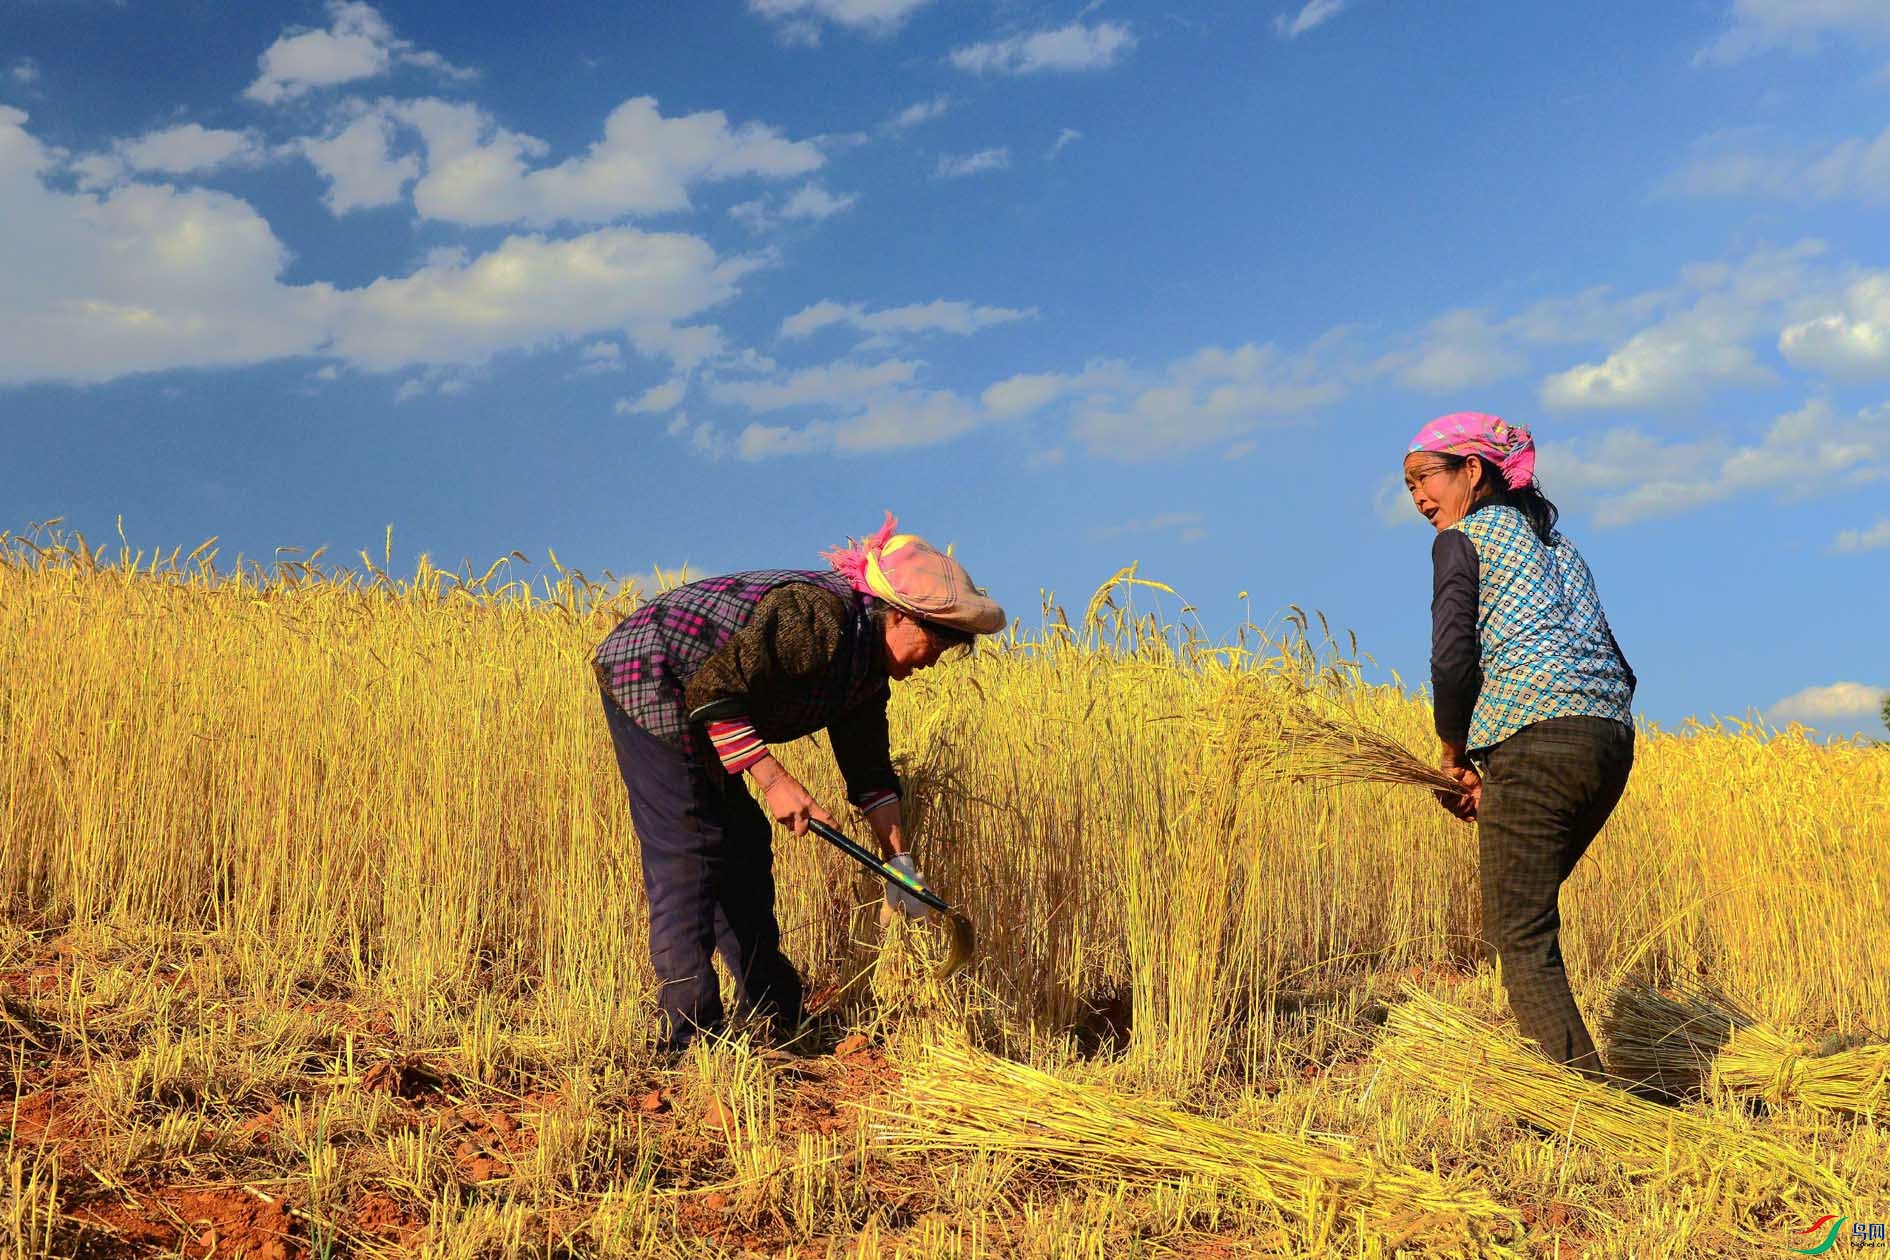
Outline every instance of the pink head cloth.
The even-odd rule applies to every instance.
[[[1409,445],[1409,452],[1427,452],[1465,456],[1474,455],[1498,468],[1510,489],[1522,489],[1534,480],[1535,443],[1527,427],[1509,424],[1497,416],[1472,412],[1460,412],[1441,416],[1425,424]]]

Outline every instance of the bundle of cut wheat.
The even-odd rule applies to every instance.
[[[1601,1024],[1608,1065],[1613,1075],[1628,1084],[1679,1099],[1697,1095],[1703,1088],[1713,1059],[1750,1020],[1724,999],[1701,990],[1670,997],[1637,980],[1629,980],[1616,991]]]
[[[1709,1078],[1728,1091],[1758,1097],[1773,1107],[1793,1105],[1872,1118],[1890,1113],[1890,1045],[1878,1044],[1844,1047],[1814,1045],[1810,1039],[1755,1020],[1722,995],[1700,990],[1668,996],[1639,981],[1630,981],[1617,992],[1603,1026],[1609,1049],[1609,1063],[1617,1075],[1681,1096],[1697,1092]]]
[[[1408,1167],[1385,1166],[1345,1146],[1279,1134],[1246,1130],[1092,1085],[1071,1082],[972,1050],[936,1046],[903,1067],[904,1108],[887,1112],[879,1133],[882,1145],[903,1153],[954,1151],[1009,1154],[1050,1163],[1071,1172],[1147,1184],[1188,1180],[1215,1183],[1273,1211],[1281,1221],[1315,1234],[1346,1223],[1375,1240],[1439,1255],[1502,1256],[1515,1254],[1505,1242],[1519,1236],[1520,1222],[1477,1182]]]
[[[1422,759],[1388,734],[1344,710],[1301,702],[1285,710],[1280,717],[1280,743],[1268,763],[1274,774],[1292,781],[1340,784],[1372,782],[1419,787],[1456,794],[1463,790],[1450,775]]]
[[[1387,1069],[1403,1078],[1453,1091],[1464,1090],[1481,1104],[1592,1149],[1620,1163],[1630,1173],[1684,1177],[1722,1200],[1740,1229],[1762,1228],[1762,1212],[1783,1204],[1808,1209],[1848,1200],[1848,1190],[1833,1172],[1775,1142],[1729,1124],[1639,1099],[1621,1090],[1588,1081],[1550,1061],[1508,1029],[1499,1029],[1434,996],[1409,988],[1393,1011],[1379,1054]]]

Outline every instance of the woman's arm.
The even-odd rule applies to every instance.
[[[787,693],[825,674],[846,636],[846,610],[839,597],[811,585],[797,583],[778,588],[760,600],[751,619],[698,669],[685,686],[685,701],[692,711],[717,701],[736,700],[744,710],[708,723],[708,737],[725,770],[731,774],[747,773],[763,788],[773,818],[799,835],[805,832],[810,817],[832,824],[836,821],[771,754],[745,709],[749,702]]]
[[[1437,736],[1448,746],[1462,747],[1468,736],[1471,716],[1482,683],[1477,630],[1479,587],[1478,561],[1474,543],[1458,529],[1441,530],[1433,545],[1433,583],[1431,675]]]
[[[1479,595],[1479,565],[1474,543],[1460,529],[1441,530],[1433,544],[1432,654],[1431,667],[1436,732],[1444,748],[1441,766],[1472,791],[1468,798],[1439,793],[1439,801],[1459,818],[1473,819],[1481,782],[1467,756],[1466,746],[1471,717],[1482,683],[1477,627]]]
[[[887,713],[889,691],[882,691],[829,725],[829,736],[836,763],[846,783],[849,799],[866,814],[884,853],[897,854],[905,849],[900,826],[901,787],[890,757],[890,740]]]

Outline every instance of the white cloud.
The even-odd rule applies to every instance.
[[[1702,153],[1663,183],[1663,191],[1679,196],[1704,199],[1733,198],[1750,196],[1785,197],[1804,194],[1805,189],[1796,181],[1801,163],[1788,155],[1747,150]]]
[[[913,14],[931,0],[749,0],[750,11],[781,24],[783,36],[793,42],[818,43],[820,23],[827,22],[873,36],[885,36],[895,31]]]
[[[729,207],[728,214],[750,231],[756,233],[764,232],[774,225],[775,220],[765,198],[733,204]]]
[[[294,149],[306,157],[328,183],[323,202],[334,215],[400,202],[406,186],[420,175],[420,159],[412,153],[394,156],[395,122],[384,110],[370,110],[325,139],[304,138],[293,143]]]
[[[1540,300],[1504,325],[1504,330],[1523,342],[1536,345],[1603,345],[1626,338],[1656,315],[1661,308],[1673,300],[1673,292],[1657,290],[1618,299],[1609,286],[1597,286],[1566,297],[1557,297]]]
[[[45,182],[60,171],[58,156],[33,139],[22,111],[0,107],[0,273],[0,383],[48,380],[95,382],[144,371],[257,363],[290,356],[321,355],[366,370],[480,365],[493,355],[613,332],[683,371],[725,351],[718,328],[684,322],[732,296],[741,277],[761,263],[753,258],[722,259],[696,236],[611,227],[563,240],[514,234],[483,255],[439,250],[411,273],[344,290],[328,283],[284,284],[290,254],[251,205],[225,193],[133,182],[101,193],[55,191]],[[420,379],[436,393],[464,376]]]
[[[1056,373],[1017,374],[991,385],[983,391],[980,400],[987,410],[1000,417],[1021,415],[1036,411],[1070,391],[1072,378]]]
[[[580,374],[599,374],[623,370],[624,364],[621,343],[610,340],[600,340],[584,344],[579,353],[580,362],[578,370]]]
[[[1053,159],[1067,146],[1081,139],[1083,133],[1068,127],[1061,129],[1057,138],[1053,143],[1046,156]]]
[[[1188,450],[1238,437],[1263,423],[1274,422],[1311,410],[1342,397],[1344,385],[1323,373],[1317,352],[1291,357],[1274,346],[1248,344],[1229,350],[1213,346],[1170,364],[1162,380],[1146,387],[1088,399],[1078,410],[1072,432],[1094,453],[1124,460],[1137,460]]]
[[[1890,477],[1890,407],[1838,416],[1827,401],[1817,400],[1777,418],[1759,439],[1742,443],[1718,437],[1670,443],[1633,429],[1619,429],[1582,442],[1543,442],[1538,470],[1549,495],[1559,503],[1589,509],[1599,525],[1612,526],[1674,515],[1738,497],[1762,494],[1787,501],[1858,488]]]
[[[887,120],[882,126],[882,130],[893,132],[903,131],[940,117],[950,110],[953,102],[949,95],[941,95],[926,101],[918,102],[903,109]]]
[[[1872,137],[1853,137],[1800,154],[1781,148],[1751,148],[1743,138],[1713,137],[1701,145],[1704,151],[1666,182],[1667,192],[1698,198],[1762,197],[1808,203],[1851,201],[1873,206],[1890,202],[1890,131],[1890,127]]]
[[[782,380],[713,381],[708,390],[715,401],[739,405],[751,411],[763,412],[810,405],[859,405],[893,387],[911,382],[920,364],[904,360],[888,360],[868,365],[838,362],[803,369]]]
[[[687,391],[687,381],[682,378],[672,378],[645,391],[636,399],[619,399],[615,405],[614,412],[619,415],[638,414],[659,414],[672,411],[682,403]]]
[[[956,178],[1006,168],[1010,165],[1010,153],[1008,147],[997,147],[966,155],[945,155],[940,157],[934,174],[938,178]]]
[[[1701,402],[1714,388],[1741,384],[1764,385],[1776,378],[1758,359],[1749,342],[1815,289],[1808,263],[1823,251],[1818,242],[1806,242],[1784,250],[1758,252],[1736,264],[1705,264],[1684,269],[1681,288],[1684,297],[1672,298],[1673,309],[1653,325],[1639,331],[1601,361],[1584,363],[1550,376],[1541,385],[1541,399],[1546,406],[1559,409],[1645,408]]]
[[[118,152],[133,169],[167,174],[185,174],[205,171],[233,162],[257,157],[259,147],[253,136],[245,132],[207,129],[196,123],[189,123],[148,134],[117,146]]]
[[[1870,721],[1878,718],[1890,689],[1848,681],[1805,688],[1768,706],[1765,711],[1766,720],[1777,725],[1795,721],[1808,725]]]
[[[1284,15],[1276,16],[1274,25],[1277,32],[1285,38],[1294,38],[1328,21],[1339,14],[1345,7],[1346,0],[1309,0],[1294,17],[1289,19]]]
[[[375,7],[352,0],[328,0],[329,27],[324,30],[302,30],[280,36],[259,58],[260,73],[243,95],[267,106],[298,98],[314,90],[386,75],[397,64],[408,64],[461,81],[476,77],[476,73],[453,66],[438,54],[417,49],[408,41],[397,39]]]
[[[745,348],[737,354],[731,354],[723,357],[715,364],[718,374],[744,373],[761,375],[773,373],[778,367],[773,359],[758,353],[751,348]]]
[[[780,380],[711,382],[710,398],[763,413],[795,407],[820,407],[831,414],[804,424],[750,423],[731,437],[701,425],[687,433],[694,450],[711,455],[733,455],[750,460],[823,452],[861,454],[938,444],[983,426],[1015,419],[1045,400],[1075,388],[1078,381],[1116,380],[1114,365],[1094,365],[1079,377],[1058,377],[1055,389],[1031,389],[1019,378],[997,384],[978,400],[950,390],[927,390],[916,384],[921,364],[902,359],[868,365],[843,361],[800,370]]]
[[[1714,328],[1676,322],[1640,333],[1602,362],[1582,364],[1551,376],[1543,383],[1541,397],[1545,407],[1565,409],[1626,409],[1654,407],[1702,399],[1712,387],[1739,384],[1763,385],[1772,382],[1772,374],[1758,363],[1750,347]]]
[[[93,192],[106,190],[128,179],[135,173],[177,176],[206,174],[222,166],[260,161],[265,153],[257,138],[249,132],[207,129],[194,122],[115,142],[107,151],[86,155],[68,162],[80,189]]]
[[[798,188],[787,200],[780,212],[781,218],[789,220],[824,220],[848,209],[858,202],[857,194],[835,195],[817,182],[811,182]]]
[[[890,390],[871,399],[858,413],[839,421],[817,421],[798,428],[750,423],[735,439],[733,450],[742,458],[751,460],[832,450],[842,454],[862,454],[936,444],[961,435],[985,423],[988,418],[973,405],[951,391]]]
[[[402,404],[430,395],[451,397],[465,394],[473,384],[473,377],[461,367],[427,366],[400,384],[394,394],[395,404]]]
[[[1197,511],[1164,513],[1091,528],[1088,532],[1091,541],[1102,542],[1128,537],[1144,537],[1173,533],[1184,543],[1199,542],[1208,537],[1203,514]]]
[[[132,184],[102,195],[56,193],[44,185],[57,160],[27,132],[24,112],[0,106],[0,223],[0,276],[0,383],[39,380],[100,381],[133,372],[181,366],[235,364],[312,351],[323,337],[324,306],[332,297],[322,286],[287,287],[276,281],[289,253],[250,205],[218,191]]]
[[[1449,393],[1484,386],[1525,371],[1529,360],[1508,344],[1505,330],[1490,323],[1482,311],[1456,310],[1437,317],[1425,328],[1416,347],[1389,355],[1379,361],[1379,369],[1393,372],[1397,380],[1409,389],[1429,393]]]
[[[22,86],[30,86],[40,78],[40,71],[37,63],[33,58],[25,57],[16,60],[7,69],[6,74],[13,82]]]
[[[455,65],[436,52],[421,50],[411,50],[410,46],[402,45],[405,49],[400,58],[401,63],[429,71],[449,80],[462,84],[476,82],[481,76],[479,71]]]
[[[332,3],[329,10],[332,24],[325,32],[312,30],[279,37],[259,59],[261,72],[244,95],[265,104],[275,104],[318,88],[386,74],[392,63],[392,32],[376,10],[365,4]]]
[[[1801,54],[1816,50],[1829,36],[1839,40],[1890,40],[1890,9],[1879,0],[1733,0],[1731,27],[1695,56],[1695,64],[1731,65],[1764,51],[1783,48]]]
[[[1094,405],[1101,406],[1136,387],[1136,379],[1127,364],[1117,360],[1093,360],[1078,374],[1051,372],[1017,374],[991,384],[980,395],[980,403],[997,419],[1009,419],[1036,412],[1059,400],[1080,395]]]
[[[1316,380],[1312,354],[1291,360],[1270,347],[1243,346],[1233,350],[1211,347],[1172,363],[1159,384],[1151,385],[1118,361],[1095,361],[1076,374],[1024,373],[995,382],[974,398],[953,391],[921,389],[916,384],[918,364],[897,360],[869,366],[842,362],[804,370],[781,381],[712,383],[711,398],[761,411],[816,404],[843,414],[799,425],[752,423],[732,438],[692,431],[691,440],[698,450],[755,459],[820,452],[863,453],[935,444],[987,425],[1008,422],[1068,398],[1077,410],[1072,432],[1095,452],[1129,460],[1176,451],[1241,434],[1272,418],[1300,412],[1338,395],[1338,385]]]
[[[1832,545],[1834,551],[1841,554],[1851,554],[1890,548],[1890,517],[1881,518],[1873,525],[1864,529],[1846,529],[1839,532]]]
[[[662,335],[673,323],[729,298],[746,264],[739,260],[719,262],[704,241],[683,234],[651,234],[615,227],[566,240],[512,235],[490,252],[470,260],[440,259],[400,279],[383,278],[349,294],[350,308],[335,328],[334,351],[364,367],[383,370],[408,362],[479,362],[500,351],[534,346],[611,327],[625,327],[635,342]]]
[[[1727,492],[1717,485],[1718,468],[1726,457],[1727,445],[1722,441],[1665,442],[1636,429],[1616,429],[1580,442],[1542,441],[1539,446],[1538,473],[1549,496],[1563,507],[1589,511],[1600,526],[1624,525],[1643,519],[1679,514],[1724,497]]]
[[[606,119],[603,137],[583,156],[533,170],[528,162],[549,152],[543,140],[501,128],[476,107],[434,99],[387,105],[389,115],[419,130],[427,148],[425,173],[413,190],[416,209],[431,218],[471,225],[607,222],[631,214],[651,214],[688,209],[691,183],[752,175],[778,177],[804,174],[818,168],[824,160],[816,145],[784,139],[774,129],[755,122],[732,128],[719,110],[665,118],[652,97],[638,97],[620,104]]]
[[[961,301],[938,300],[934,302],[870,311],[860,304],[845,305],[825,300],[784,319],[779,334],[788,338],[804,337],[829,326],[847,325],[881,339],[936,331],[966,336],[989,327],[1036,316],[1036,308],[1022,310],[988,306],[977,306]]]
[[[1890,271],[1867,274],[1847,287],[1837,302],[1840,308],[1787,326],[1779,336],[1779,350],[1793,366],[1849,381],[1869,381],[1890,377]]]
[[[1424,520],[1416,511],[1409,493],[1404,485],[1401,473],[1388,471],[1381,478],[1373,494],[1373,511],[1380,523],[1390,527],[1408,526]]]
[[[632,317],[625,330],[633,346],[644,355],[668,360],[678,372],[686,372],[707,361],[722,358],[727,352],[721,331],[713,325],[697,324],[682,326],[665,317],[656,315]],[[722,265],[730,282],[761,264],[754,258],[736,258]]]
[[[1135,38],[1127,24],[1106,21],[1089,26],[1079,22],[1056,28],[1011,37],[1003,40],[974,44],[951,51],[948,59],[955,68],[974,73],[1025,74],[1046,71],[1077,71],[1109,68],[1135,46]]]

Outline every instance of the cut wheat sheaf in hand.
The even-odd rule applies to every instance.
[[[1281,714],[1278,748],[1265,764],[1270,773],[1292,782],[1327,784],[1385,783],[1463,795],[1465,790],[1452,776],[1421,758],[1391,736],[1344,710],[1321,711],[1304,699]]]

